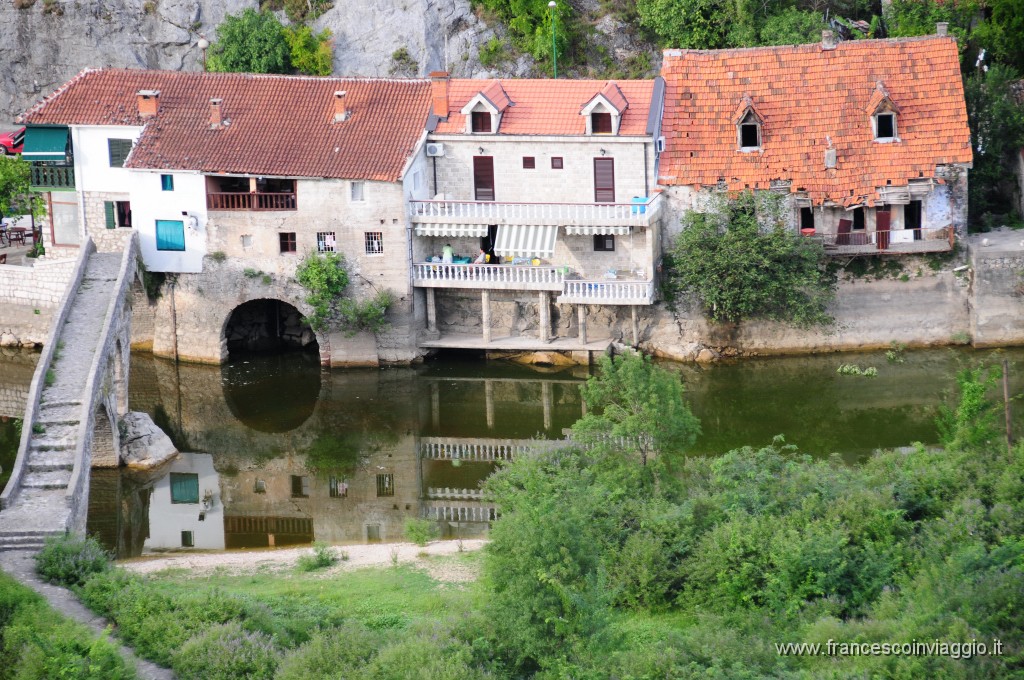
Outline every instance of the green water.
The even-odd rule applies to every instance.
[[[475,490],[494,468],[493,461],[437,460],[421,453],[425,442],[491,442],[495,440],[560,439],[583,411],[578,387],[590,374],[585,368],[541,369],[453,356],[410,368],[325,371],[318,366],[313,355],[250,356],[223,367],[173,364],[142,353],[131,358],[130,408],[149,413],[184,452],[203,452],[155,473],[93,471],[89,527],[122,556],[179,547],[188,531],[197,548],[279,545],[321,539],[339,543],[401,539],[403,521],[436,505],[482,508],[480,499],[444,496],[451,490]],[[907,351],[898,364],[887,360],[884,352],[745,360],[705,367],[663,363],[683,379],[687,400],[703,426],[692,455],[715,455],[743,445],[764,445],[778,435],[815,457],[837,453],[852,464],[879,448],[938,442],[934,419],[939,405],[951,401],[957,371],[978,362],[1011,360],[1011,391],[1024,392],[1024,349],[994,352],[957,349]],[[167,503],[167,472],[198,475],[202,493],[214,493],[211,509]],[[0,356],[0,390],[25,392],[28,360]],[[7,472],[16,452],[14,413],[0,415],[0,463]],[[474,515],[467,520],[441,523],[449,533],[480,532],[487,526]],[[840,375],[835,369],[845,362],[878,369],[877,378]],[[1013,421],[1017,436],[1024,434],[1024,404],[1018,403]]]

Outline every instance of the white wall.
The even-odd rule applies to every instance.
[[[132,212],[133,226],[140,236],[140,247],[146,267],[151,271],[197,273],[203,270],[203,258],[207,251],[207,216],[205,179],[203,175],[192,172],[163,172],[134,170],[129,172],[128,183]],[[179,220],[188,222],[182,211],[197,218],[198,228],[196,232],[185,229],[185,251],[162,251],[156,249],[156,220]],[[162,191],[161,174],[172,174],[174,187],[173,191]]]
[[[124,192],[127,185],[130,170],[123,168],[111,168],[107,141],[111,138],[137,140],[142,131],[143,127],[121,126],[72,126],[72,137],[77,189],[83,191]]]
[[[219,478],[214,468],[212,454],[181,453],[179,458],[172,463],[167,475],[155,483],[150,501],[149,520],[149,538],[145,541],[144,550],[181,548],[181,531],[193,531],[194,549],[221,550],[225,549],[224,526],[224,508],[219,485]],[[199,504],[171,504],[170,472],[181,473],[196,473],[199,477]],[[213,491],[213,501],[210,508],[205,510],[205,519],[199,520],[200,513],[204,511],[202,500],[207,490]]]

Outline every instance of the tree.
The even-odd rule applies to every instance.
[[[758,318],[787,322],[798,326],[827,325],[833,321],[826,308],[835,296],[836,276],[827,269],[823,245],[819,241],[798,236],[787,228],[784,213],[785,197],[771,192],[755,193],[748,191],[733,198],[715,197],[708,212],[688,211],[683,218],[683,229],[668,254],[665,289],[669,298],[678,299],[684,294],[695,294],[709,319],[716,323],[735,323]]]
[[[655,365],[645,356],[633,353],[612,358],[602,357],[599,362],[599,371],[580,388],[589,412],[573,426],[574,436],[581,440],[592,442],[611,439],[616,450],[630,450],[637,455],[645,467],[651,454],[678,454],[693,444],[700,431],[700,424],[683,400],[683,387],[679,377]]]
[[[777,14],[768,17],[761,28],[759,44],[764,45],[786,45],[806,43],[813,43],[821,40],[821,30],[828,28],[820,13],[804,11],[794,8],[790,8]]]
[[[210,47],[207,62],[207,70],[215,72],[239,72],[287,74],[291,72],[290,54],[284,27],[272,12],[266,11],[258,12],[250,8],[236,16],[228,14],[217,30],[218,38]]]
[[[333,52],[332,35],[330,29],[325,29],[318,34],[314,35],[308,26],[294,26],[285,28],[285,35],[289,48],[291,63],[298,72],[310,75],[325,76],[331,75],[333,68]]]
[[[43,201],[39,195],[31,191],[31,167],[29,162],[18,156],[0,156],[0,216],[29,214],[35,217],[41,217],[44,211]]]

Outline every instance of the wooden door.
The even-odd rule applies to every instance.
[[[891,212],[888,210],[876,210],[876,245],[878,250],[887,250],[889,246],[890,236]]]
[[[594,176],[595,198],[595,203],[615,203],[614,159],[610,158],[594,158]]]
[[[849,219],[843,218],[838,221],[838,227],[836,245],[851,245],[851,233],[852,221]]]
[[[487,156],[475,156],[473,161],[475,200],[480,201],[495,201],[494,171],[493,157]]]

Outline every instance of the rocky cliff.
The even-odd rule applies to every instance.
[[[6,125],[20,112],[85,67],[115,67],[200,70],[203,57],[196,43],[202,35],[212,40],[223,17],[258,5],[258,0],[15,0],[0,2],[0,128]],[[472,13],[468,0],[337,0],[332,8],[312,23],[315,30],[329,28],[335,36],[334,73],[341,75],[389,76],[398,65],[401,75],[421,75],[446,67],[456,75],[486,75],[477,58],[480,45],[494,33]],[[509,76],[528,68],[522,61],[504,65]],[[396,64],[392,55],[403,46],[411,58]]]

